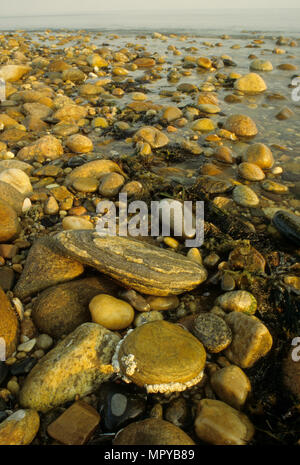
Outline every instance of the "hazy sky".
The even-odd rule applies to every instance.
[[[143,10],[149,9],[153,10],[166,9],[191,9],[210,8],[295,8],[299,7],[299,0],[285,0],[283,3],[282,0],[227,0],[225,3],[224,0],[210,0],[209,2],[201,0],[110,0],[14,0],[7,0],[9,1],[0,0],[1,5],[0,10],[1,16],[56,14],[69,12],[74,14],[81,13],[87,13],[115,10],[126,10],[130,9]]]

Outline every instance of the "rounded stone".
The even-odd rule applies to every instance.
[[[158,311],[173,310],[177,308],[180,302],[177,296],[168,296],[164,297],[154,296],[149,296],[147,299],[148,304],[150,305],[150,309],[156,311]]]
[[[266,180],[261,184],[263,189],[269,192],[275,193],[278,194],[283,194],[288,192],[288,187],[284,185],[271,180]]]
[[[121,174],[117,173],[110,173],[106,175],[102,178],[102,179],[99,186],[99,193],[105,197],[113,197],[118,194],[119,191],[122,187],[125,181],[124,177]]]
[[[234,133],[238,136],[245,137],[251,137],[255,136],[258,132],[255,122],[249,117],[245,115],[240,114],[236,114],[228,117],[224,124],[224,129]]]
[[[161,321],[164,319],[163,314],[161,311],[157,311],[151,310],[153,311],[147,311],[137,315],[134,321],[134,326],[137,327],[138,327],[144,324],[149,323],[156,321]]]
[[[0,199],[0,243],[3,242],[9,241],[15,238],[19,234],[20,227],[17,215],[14,209],[4,201]]]
[[[244,156],[244,161],[247,162],[252,163],[258,166],[262,169],[271,169],[274,164],[274,159],[271,150],[265,144],[259,143],[255,143],[257,144],[250,145],[247,150]]]
[[[220,306],[224,310],[228,312],[241,312],[249,314],[255,314],[257,307],[257,302],[254,296],[250,292],[242,290],[238,290],[236,291],[231,291],[226,293],[222,295],[217,298],[215,304]]]
[[[133,321],[134,317],[134,310],[132,306],[128,303],[122,300],[106,294],[99,294],[92,299],[89,304],[89,308],[92,316],[92,321],[101,325],[108,329],[113,330],[119,330],[124,329],[131,325]]]
[[[117,291],[117,286],[111,281],[101,276],[101,278],[97,277],[90,277],[65,283],[50,287],[40,293],[33,306],[32,318],[39,331],[44,333],[40,337],[48,335],[58,338],[68,334],[73,331],[80,325],[91,320],[91,318],[88,306],[92,298],[101,293],[113,293]],[[44,344],[43,347],[39,347],[39,338],[37,338],[37,346],[46,351]]]
[[[27,445],[31,443],[35,437],[39,429],[40,423],[40,419],[38,413],[34,410],[18,410],[12,414],[2,422],[0,424],[0,445],[6,445],[10,446],[17,445]]]
[[[154,127],[149,126],[145,126],[137,131],[134,136],[133,140],[137,143],[140,139],[141,140],[150,144],[151,148],[159,148],[164,146],[168,144],[169,140],[167,136],[165,134]]]
[[[267,86],[265,82],[261,77],[261,76],[256,73],[250,73],[246,75],[241,77],[242,78],[237,79],[234,85],[235,89],[247,94],[258,94],[265,91],[267,88]]]
[[[238,205],[246,207],[254,207],[258,205],[259,203],[259,199],[255,193],[250,187],[242,185],[241,185],[234,187],[233,194],[233,199]]]
[[[216,353],[220,352],[226,348],[231,342],[232,338],[231,331],[223,319],[216,315],[212,313],[205,313],[199,315],[194,321],[193,329],[192,332],[200,341],[209,352]]]
[[[178,119],[182,116],[182,112],[179,108],[175,107],[168,107],[164,110],[162,118],[168,122],[170,122],[174,121]]]
[[[67,147],[73,152],[76,153],[88,153],[92,151],[93,149],[93,144],[91,140],[87,137],[80,134],[75,134],[70,136],[69,136],[66,142]]]
[[[210,114],[215,114],[220,112],[221,110],[219,106],[214,104],[204,103],[205,104],[200,104],[198,105],[198,109],[202,112]]]
[[[88,193],[93,192],[95,192],[98,188],[99,183],[97,179],[92,177],[85,177],[83,178],[78,178],[74,179],[73,184],[74,189],[80,192]]]
[[[181,391],[199,382],[202,378],[206,357],[206,353],[202,344],[191,334],[177,325],[163,321],[155,321],[138,327],[128,334],[121,344],[118,354],[118,358],[121,374],[132,381],[139,386],[146,387],[148,392],[166,392]]]
[[[63,148],[61,144],[60,140],[51,135],[46,135],[28,146],[23,147],[17,154],[18,159],[24,161],[30,161],[35,160],[39,162],[44,162],[48,158],[54,160],[60,157],[63,153]]]
[[[269,61],[262,60],[258,59],[256,59],[252,61],[250,65],[250,69],[256,71],[271,71],[273,70],[273,66],[271,62]]]
[[[173,424],[164,420],[157,418],[148,418],[148,419],[132,423],[120,431],[116,436],[114,440],[114,445],[160,445],[195,445],[194,441],[181,429]]]
[[[68,216],[62,219],[62,226],[64,230],[80,230],[84,229],[86,230],[90,229],[94,229],[94,225],[87,219],[79,216]]]
[[[213,389],[219,398],[227,404],[239,410],[244,404],[251,389],[251,385],[249,379],[245,374],[239,367],[234,365],[230,365],[214,372],[210,378],[210,382]]]
[[[17,317],[6,295],[0,286],[0,316],[1,314],[0,323],[0,338],[3,338],[5,342],[5,352],[6,358],[10,357],[16,349],[18,340],[19,326]]]
[[[47,412],[53,408],[74,400],[76,396],[84,397],[99,388],[102,382],[108,381],[113,372],[111,364],[111,359],[119,339],[118,335],[95,323],[84,323],[61,341],[37,363],[26,378],[20,393],[20,405],[26,408],[33,408],[42,412]]]
[[[239,175],[244,179],[251,181],[259,181],[264,179],[265,175],[263,171],[262,171],[260,167],[252,163],[246,162],[244,162],[239,165],[238,170]]]
[[[194,121],[192,125],[192,129],[195,131],[211,131],[215,129],[215,124],[211,119],[207,118],[201,118],[203,119],[198,119]]]
[[[217,160],[224,163],[232,164],[234,160],[233,159],[232,153],[231,149],[225,146],[222,146],[217,148],[214,154],[214,156],[216,159]]]
[[[28,175],[23,171],[19,169],[13,168],[0,172],[0,181],[10,184],[12,186],[22,194],[27,195],[31,193],[33,189],[32,188],[30,180]]]
[[[244,445],[252,439],[255,431],[254,427],[246,415],[233,408],[222,401],[210,399],[203,399],[199,402],[197,416],[195,422],[195,431],[199,439],[214,445]]]

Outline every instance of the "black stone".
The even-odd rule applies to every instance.
[[[144,413],[146,406],[146,394],[138,388],[129,386],[118,385],[109,382],[103,384],[101,387],[99,399],[99,408],[102,418],[104,429],[110,431],[117,431],[122,426],[128,424],[130,420],[139,418]],[[113,410],[114,409],[113,404],[119,402],[123,404],[124,410],[121,407],[121,415],[117,415]]]
[[[0,411],[0,423],[5,420],[8,416],[8,414],[4,411]]]
[[[5,402],[1,397],[0,399],[0,412],[7,409],[8,408]]]
[[[82,155],[84,156],[75,156],[69,159],[67,165],[69,167],[74,168],[83,165],[87,160],[86,156]]]
[[[288,212],[282,211],[278,211],[274,216],[272,220],[273,224],[277,229],[281,233],[288,239],[300,247],[300,217]]]
[[[5,362],[0,361],[0,388],[4,384],[6,379],[9,372],[8,366],[4,363]]]
[[[20,376],[28,374],[31,370],[36,364],[37,363],[37,359],[32,357],[31,358],[27,358],[10,366],[10,372],[12,376]]]

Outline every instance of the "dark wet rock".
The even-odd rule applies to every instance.
[[[300,244],[300,217],[294,214],[280,210],[274,216],[272,220],[273,225],[277,228],[279,232],[283,234],[286,238],[290,240],[294,243],[299,246]]]
[[[5,266],[0,268],[0,287],[5,291],[11,290],[14,284],[15,276],[13,269]]]
[[[20,376],[28,374],[31,370],[36,364],[38,360],[35,358],[31,357],[20,361],[14,364],[10,367],[10,372],[12,376]]]
[[[74,168],[82,165],[87,162],[87,158],[85,155],[81,155],[79,156],[75,156],[69,159],[67,163],[67,166],[71,168]]]
[[[129,422],[129,420],[137,419],[144,413],[146,406],[146,394],[140,390],[140,392],[135,388],[127,387],[108,382],[103,384],[100,389],[99,396],[99,407],[105,428],[109,431],[116,431]]]
[[[91,317],[88,305],[91,300],[98,294],[114,294],[117,290],[117,286],[110,280],[104,277],[91,277],[85,279],[73,281],[51,287],[41,292],[34,304],[32,315],[32,319],[39,330],[54,337],[60,337],[69,333],[74,330],[81,324],[90,321]]]
[[[190,414],[189,409],[186,401],[183,397],[179,397],[181,398],[176,399],[170,403],[166,409],[165,416],[164,415],[165,419],[166,420],[181,428],[185,428],[189,423],[190,419]]]
[[[8,366],[2,361],[0,361],[0,386],[1,388],[3,384],[4,385],[6,379],[9,371]],[[1,407],[0,409],[1,411]]]
[[[132,423],[117,434],[114,441],[114,445],[195,445],[194,441],[182,430],[171,423],[157,418],[152,418],[141,421]]]
[[[1,411],[1,408],[0,410],[0,423],[5,420],[8,416],[8,415],[5,411]]]

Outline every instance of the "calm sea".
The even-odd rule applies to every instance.
[[[300,8],[298,9],[231,9],[217,10],[207,9],[203,10],[161,11],[120,11],[81,15],[74,15],[70,14],[50,16],[30,16],[0,17],[0,30],[14,30],[18,29],[35,30],[41,30],[45,28],[60,29],[88,29],[120,32],[124,31],[131,32],[146,32],[157,31],[167,33],[173,32],[212,36],[219,35],[223,33],[238,35],[243,32],[248,31],[298,36],[300,35]]]

